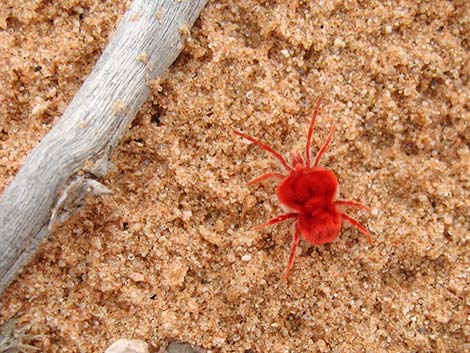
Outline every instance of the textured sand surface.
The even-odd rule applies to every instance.
[[[470,153],[469,74],[470,6],[467,1],[436,1],[417,5],[415,1],[319,1],[254,1],[210,2],[195,25],[183,53],[165,76],[151,85],[153,93],[113,154],[114,171],[103,181],[115,194],[97,199],[89,199],[86,207],[50,235],[33,261],[1,297],[1,322],[16,315],[21,323],[32,325],[29,333],[43,336],[33,343],[45,352],[99,352],[121,337],[144,339],[155,351],[171,340],[187,341],[215,352],[462,352],[470,349]],[[9,1],[0,5],[0,187],[1,191],[12,179],[27,154],[53,126],[93,66],[127,4],[123,1],[110,3],[90,0],[53,2]],[[342,197],[360,201],[372,207],[372,211],[347,211],[369,228],[375,243],[370,247],[364,236],[346,223],[336,243],[314,248],[302,240],[288,283],[280,281],[289,255],[293,226],[291,222],[256,231],[251,228],[283,212],[275,196],[275,181],[247,187],[246,182],[268,171],[280,171],[279,166],[266,152],[232,134],[234,127],[266,142],[287,157],[292,150],[303,151],[311,112],[319,95],[323,98],[312,147],[315,154],[333,122],[338,130],[321,164],[337,173]]]

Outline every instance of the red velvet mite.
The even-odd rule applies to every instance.
[[[353,200],[338,199],[339,194],[337,177],[332,171],[319,166],[319,162],[332,139],[335,128],[333,124],[326,140],[318,152],[312,166],[311,161],[311,143],[314,126],[321,100],[318,99],[308,131],[305,152],[305,160],[299,152],[291,152],[291,165],[274,149],[250,136],[238,131],[233,131],[238,135],[252,142],[273,155],[282,165],[286,171],[287,175],[281,173],[273,172],[264,174],[248,183],[253,184],[269,178],[274,178],[280,181],[276,191],[279,201],[288,208],[289,212],[278,216],[261,225],[254,227],[257,229],[295,218],[296,222],[288,264],[283,279],[287,280],[290,271],[293,264],[296,251],[301,235],[309,244],[318,245],[332,242],[338,237],[342,224],[342,220],[347,221],[365,235],[370,243],[373,243],[369,233],[364,226],[349,216],[341,210],[342,206],[369,209],[365,205]]]

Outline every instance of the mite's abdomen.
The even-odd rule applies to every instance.
[[[299,215],[297,226],[304,239],[311,244],[316,245],[320,245],[334,241],[337,237],[341,228],[341,215],[333,208],[328,210],[320,209],[313,213],[307,212],[301,212]]]

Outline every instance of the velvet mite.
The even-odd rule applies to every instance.
[[[248,183],[249,185],[257,183],[263,180],[272,178],[280,181],[276,191],[277,196],[281,204],[287,207],[289,212],[278,216],[254,228],[257,229],[282,222],[291,219],[296,219],[295,227],[288,264],[283,279],[287,280],[294,261],[296,251],[301,235],[309,243],[313,245],[320,245],[332,242],[338,237],[342,224],[342,220],[347,221],[365,235],[370,243],[372,242],[369,232],[365,227],[342,211],[342,207],[351,207],[368,209],[368,207],[356,201],[350,200],[338,199],[339,193],[337,177],[334,172],[319,166],[319,162],[332,139],[335,129],[333,124],[328,136],[318,152],[311,166],[311,143],[314,126],[321,100],[318,99],[308,131],[305,152],[305,160],[299,152],[291,152],[291,165],[279,153],[269,146],[248,135],[235,130],[236,134],[252,142],[271,154],[280,162],[286,171],[287,175],[275,172],[266,173]]]

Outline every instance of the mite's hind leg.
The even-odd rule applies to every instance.
[[[255,229],[265,228],[264,227],[272,225],[288,220],[288,219],[297,217],[299,215],[296,213],[286,213],[288,214],[283,214],[276,217],[270,220],[263,224],[255,226],[255,227],[252,228]]]
[[[287,268],[283,276],[283,281],[287,281],[289,274],[294,262],[297,247],[299,243],[300,237],[300,233],[297,228],[297,225],[295,228],[295,232],[292,240],[292,244],[288,263]]]
[[[364,226],[346,214],[342,213],[340,213],[341,217],[348,222],[353,226],[356,228],[367,237],[369,243],[372,244],[373,242],[369,232]]]

